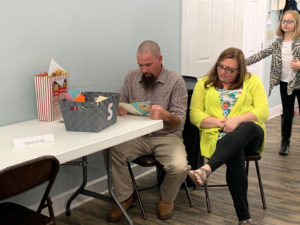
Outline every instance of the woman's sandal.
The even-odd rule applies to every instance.
[[[198,170],[191,170],[189,169],[185,170],[186,173],[189,177],[194,183],[196,187],[203,186],[205,185],[207,180],[211,173],[207,170],[204,168],[203,167],[199,168],[200,172],[196,171]],[[199,177],[201,181],[201,183],[198,182],[197,177]],[[205,179],[204,177],[204,172],[207,175]],[[192,173],[190,172],[192,171]]]

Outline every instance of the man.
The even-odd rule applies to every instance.
[[[120,101],[128,103],[137,102],[150,102],[152,106],[149,112],[149,118],[156,120],[162,119],[164,124],[163,129],[116,146],[112,148],[112,179],[116,195],[124,208],[126,210],[136,204],[136,200],[133,194],[133,188],[127,166],[126,162],[131,161],[142,155],[154,154],[156,158],[163,166],[166,174],[160,188],[160,200],[157,207],[157,217],[163,220],[169,219],[172,215],[174,205],[174,201],[179,191],[181,185],[184,181],[186,177],[184,171],[187,166],[186,152],[182,137],[182,132],[185,122],[187,102],[187,91],[183,78],[177,74],[164,68],[162,64],[162,56],[158,44],[152,41],[144,41],[140,45],[137,51],[137,61],[139,68],[128,73],[121,88],[120,95]],[[123,215],[116,204],[108,213],[107,220],[111,222],[119,221]],[[120,106],[119,112],[120,117],[126,115],[128,111]]]

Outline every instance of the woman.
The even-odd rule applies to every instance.
[[[251,65],[272,54],[270,77],[269,94],[270,96],[273,87],[279,84],[280,86],[280,90],[282,106],[283,111],[281,117],[281,146],[279,152],[280,155],[285,156],[289,154],[291,132],[294,114],[294,109],[295,97],[297,96],[299,108],[300,106],[300,63],[299,59],[300,55],[300,38],[299,15],[297,11],[290,10],[285,12],[282,16],[276,32],[277,36],[279,36],[269,47],[246,59],[247,65]]]
[[[201,137],[200,147],[202,155],[209,159],[208,163],[196,170],[189,170],[185,171],[197,186],[204,184],[211,173],[224,164],[227,164],[226,179],[234,204],[235,209],[239,220],[239,224],[252,224],[248,207],[247,194],[247,189],[248,185],[244,162],[244,155],[251,155],[262,152],[265,129],[264,123],[267,119],[269,114],[267,97],[262,83],[259,77],[247,72],[244,55],[241,50],[234,48],[229,48],[221,53],[216,63],[207,76],[199,80],[195,86],[191,100],[190,109],[190,122],[200,129]]]

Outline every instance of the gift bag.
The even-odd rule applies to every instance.
[[[37,110],[38,114],[38,120],[50,122],[56,120],[61,119],[61,113],[59,105],[59,101],[65,99],[65,93],[67,92],[68,82],[68,73],[59,66],[55,62],[51,62],[50,70],[55,72],[38,74],[34,76],[36,93]],[[55,66],[52,65],[55,64]]]

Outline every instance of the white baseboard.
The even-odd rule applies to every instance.
[[[66,204],[68,200],[71,196],[77,189],[79,186],[75,188],[61,194],[52,197],[53,207],[54,212],[55,216],[57,216],[65,213],[66,211]],[[106,194],[108,195],[107,179],[107,175],[100,178],[89,182],[88,182],[86,186],[86,189],[97,192],[97,193]],[[93,198],[88,196],[85,196],[80,194],[72,201],[71,208],[71,209],[75,208],[89,201],[93,200]],[[132,166],[132,168],[136,178],[146,175],[146,174],[155,170],[155,167],[149,168],[137,166]],[[44,211],[45,215],[47,210]]]
[[[277,106],[270,109],[269,110],[269,119],[271,119],[277,116],[282,114],[282,106],[281,104]]]

